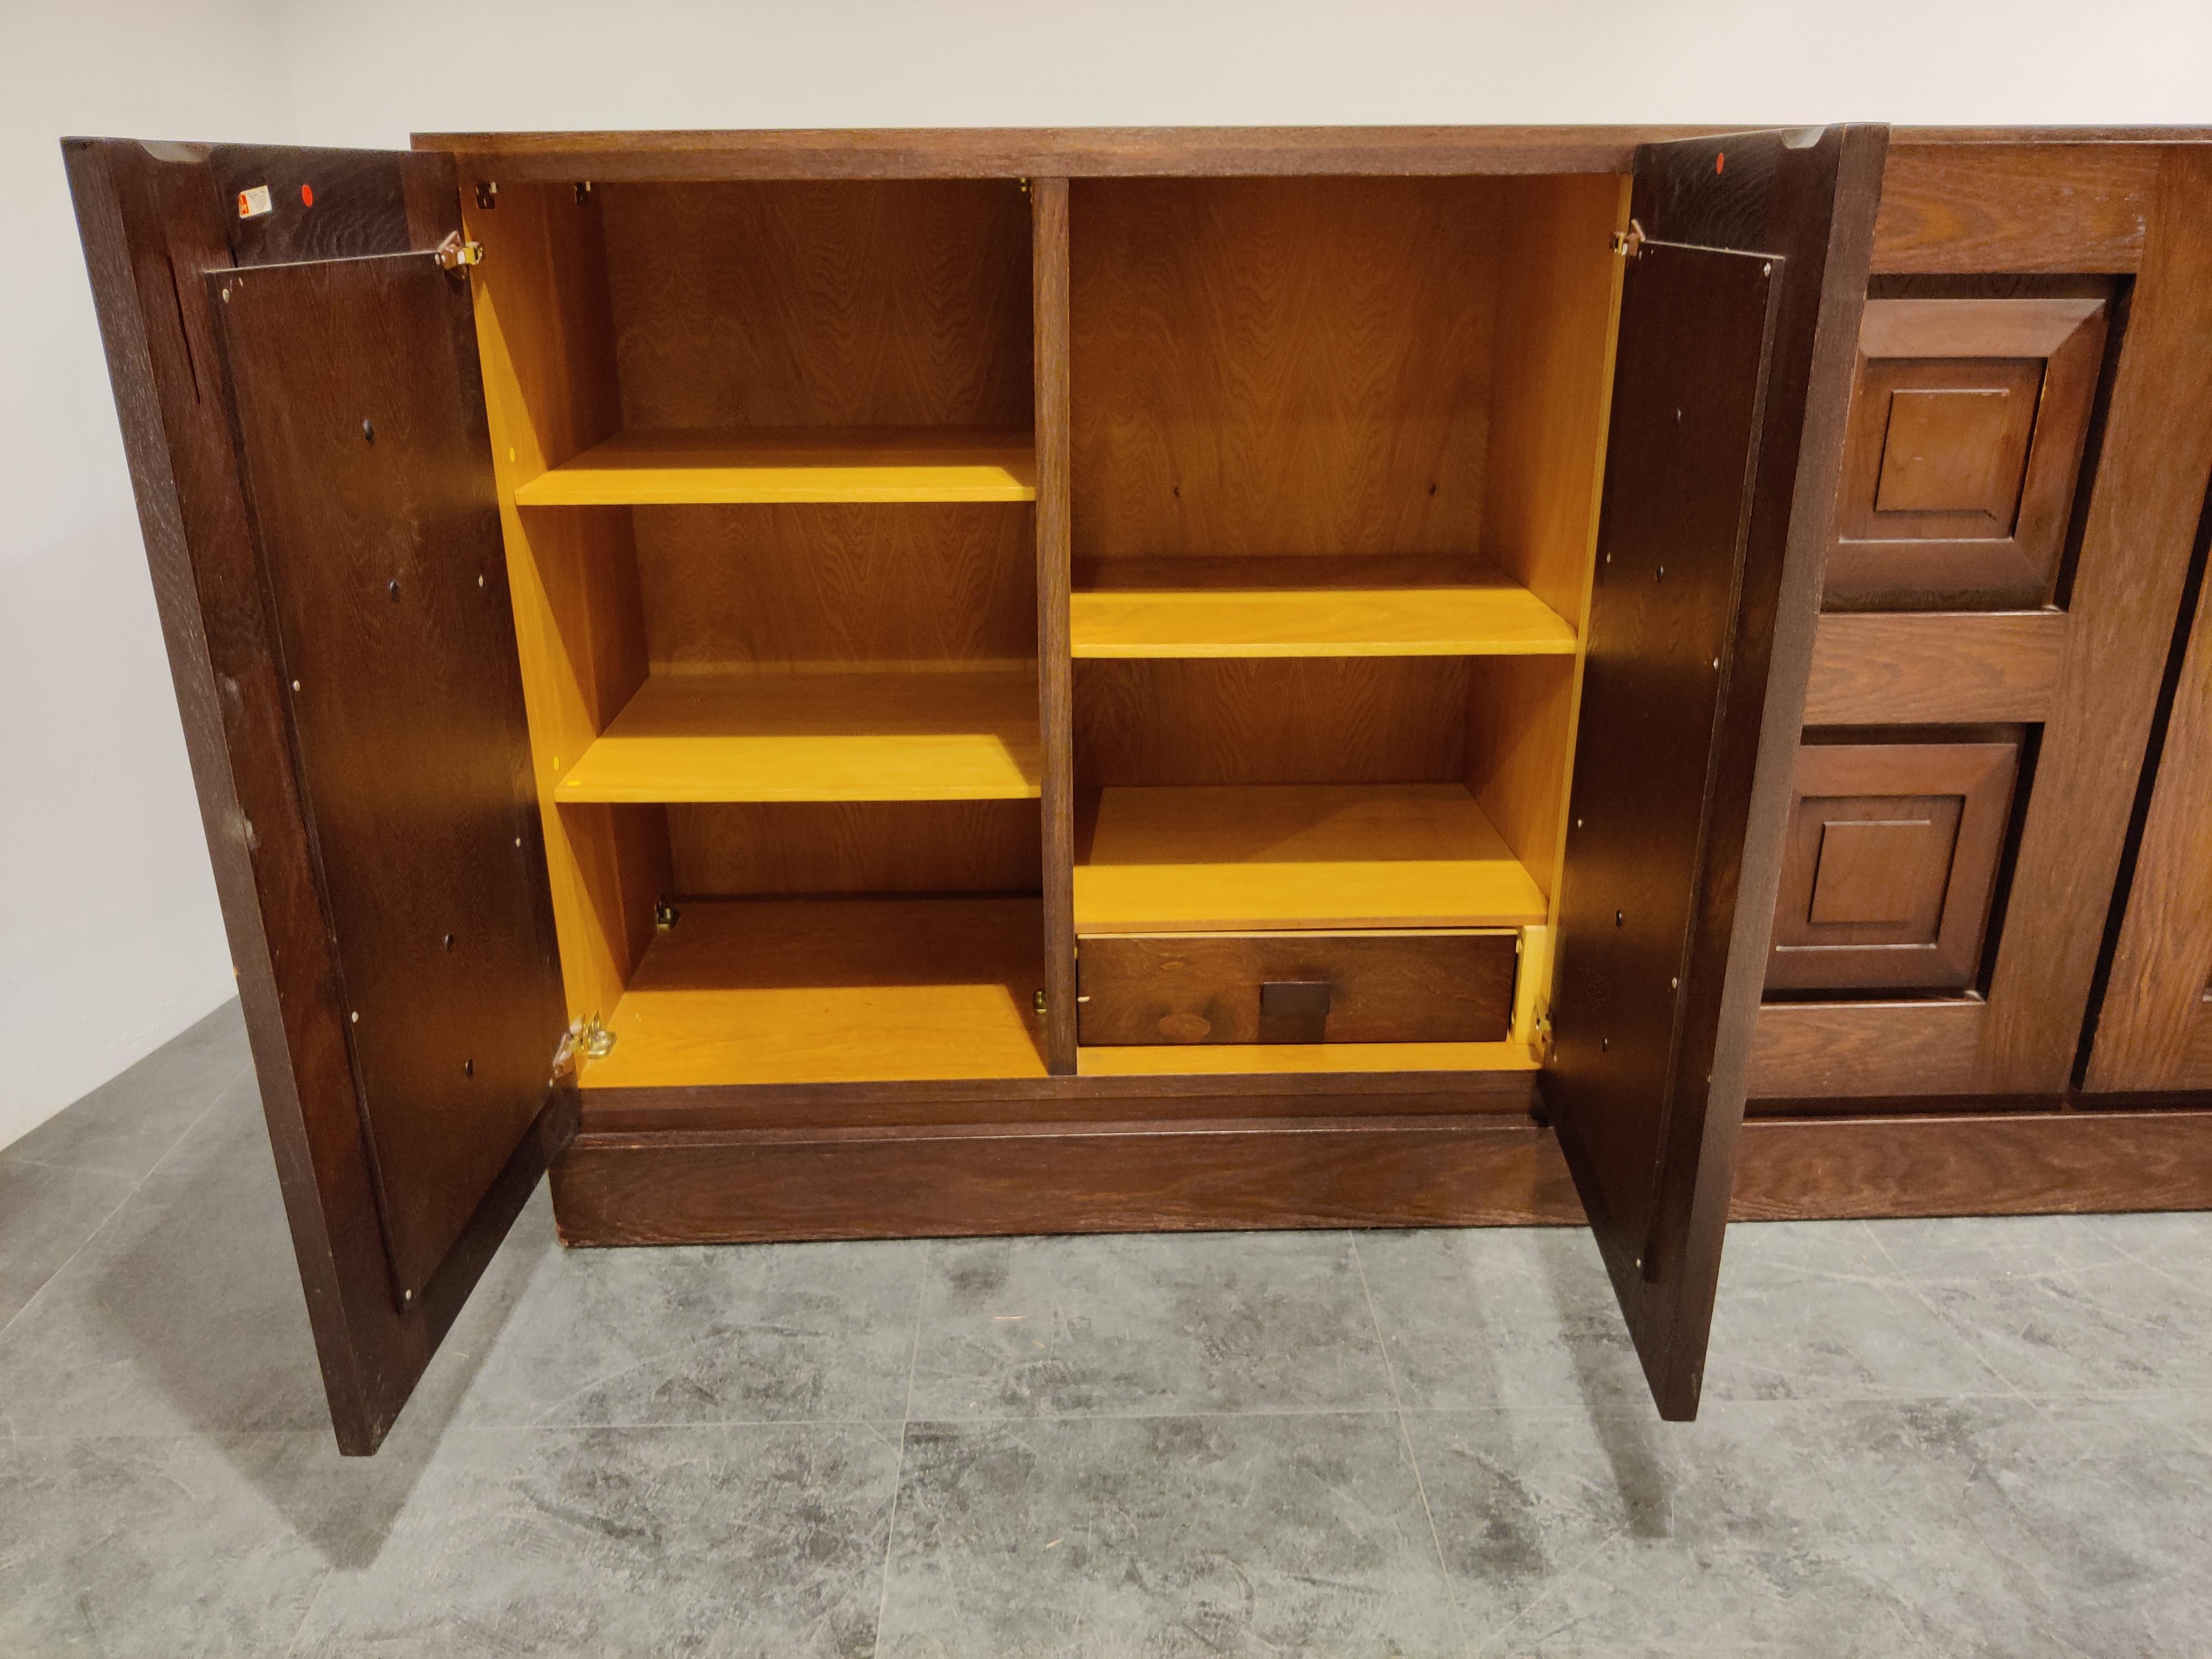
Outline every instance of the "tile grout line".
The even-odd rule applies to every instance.
[[[1355,1232],[1350,1239],[1354,1264],[1362,1285],[1363,1297],[1385,1367],[1395,1416],[1401,1432],[1401,1445],[1413,1476],[1428,1528],[1459,1645],[1463,1654],[1472,1653],[1469,1634],[1457,1602],[1456,1593],[1425,1486],[1425,1477],[1413,1444],[1402,1398],[1396,1382],[1395,1365],[1374,1301],[1358,1237]]]
[[[923,1306],[928,1279],[930,1254],[935,1245],[924,1242],[915,1285],[908,1383],[902,1412],[898,1456],[896,1464],[893,1491],[880,1572],[878,1615],[871,1655],[879,1656],[888,1605],[889,1577],[900,1499],[902,1493],[904,1462],[912,1419],[912,1407],[918,1360]]]
[[[0,1322],[0,1340],[30,1310],[81,1254],[109,1229],[125,1208],[140,1194],[148,1182],[167,1164],[177,1149],[238,1082],[252,1073],[252,1063],[250,1058],[228,1082],[211,1092],[201,1110],[183,1127],[171,1143],[83,1240],[50,1273],[15,1312]],[[7,1437],[15,1437],[11,1428]]]

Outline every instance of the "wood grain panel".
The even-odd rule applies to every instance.
[[[1518,943],[1516,933],[1415,929],[1353,933],[1092,935],[1085,939],[1080,963],[1080,1037],[1084,1044],[1502,1042],[1510,1023]]]
[[[1971,1092],[1979,1087],[1979,1048],[1990,1024],[1990,1007],[1978,998],[1928,998],[1883,1001],[1768,1003],[1759,1010],[1748,1074],[1748,1095],[1753,1099],[1936,1096]]]
[[[606,1023],[616,1042],[607,1056],[585,1062],[583,1090],[788,1083],[1037,1077],[1045,1073],[1031,1003],[1042,974],[1038,907],[1034,898],[763,899],[687,904],[672,928],[659,933]]]
[[[2062,714],[2045,726],[2016,860],[2014,891],[2037,896],[2011,908],[1989,989],[1991,1014],[1978,1085],[1990,1093],[2058,1090],[2069,1081],[2176,616],[2212,471],[2212,240],[2201,233],[2212,218],[2212,145],[2165,152],[2069,596],[2074,630],[2056,702]]]
[[[1037,636],[1030,511],[1021,507],[938,505],[635,508],[636,580],[641,593],[647,652],[654,672],[750,665],[941,664],[957,659],[1022,663],[1036,655]],[[570,514],[531,514],[532,533]]]
[[[1580,1210],[1546,1131],[1494,1117],[1370,1117],[956,1127],[927,1131],[827,1130],[580,1138],[555,1172],[555,1201],[563,1238],[573,1245],[1263,1228],[1444,1225],[1579,1221]]]
[[[2212,1112],[2074,1110],[1757,1121],[1746,1124],[1732,1215],[1738,1220],[2108,1212],[2212,1208]]]
[[[1073,726],[1078,787],[1138,785],[1442,781],[1462,776],[1465,766],[1467,659],[1370,657],[1348,659],[1085,659],[1075,664]]]
[[[1480,543],[1498,224],[1496,188],[1486,179],[1079,180],[1073,186],[1073,546],[1076,557],[1471,553]]]
[[[1825,601],[1835,607],[1910,608],[2043,605],[2057,579],[2104,354],[2106,302],[2101,295],[1870,299],[1864,313],[1835,534],[1825,574]]]
[[[2136,270],[2142,258],[2161,151],[2154,144],[2114,143],[1929,144],[1899,142],[1890,149],[1876,223],[1873,266],[1875,272],[2123,272]]]
[[[1011,179],[996,181],[601,185],[599,188],[625,428],[632,430],[892,426],[1029,428],[1032,416],[1029,205]]]
[[[1036,808],[1024,800],[996,801],[677,805],[666,808],[672,892],[679,897],[843,893],[1007,893],[1036,891],[1042,878]]]
[[[1820,619],[1808,690],[1805,720],[1808,726],[1903,725],[2045,720],[2053,711],[2073,621],[2065,611],[2045,611],[2017,613],[1826,613]]]
[[[1766,984],[1767,990],[1911,988],[1963,992],[1975,982],[2020,757],[2018,741],[1988,743],[1808,744],[1800,752]]]
[[[487,251],[470,276],[537,788],[569,1016],[585,1018],[612,1006],[651,936],[653,900],[667,887],[667,849],[656,823],[642,815],[557,809],[555,793],[564,767],[600,733],[643,683],[647,668],[646,634],[630,515],[617,507],[526,517],[514,505],[516,489],[614,431],[620,422],[611,331],[595,213],[563,186],[520,186],[505,191],[496,211],[464,205],[464,229]]]
[[[2085,1081],[2095,1090],[2212,1089],[2212,584],[2201,580],[2200,596],[2170,708],[2142,834],[2124,897],[2125,911],[2097,1026]]]
[[[933,179],[1060,176],[1328,175],[1626,173],[1636,143],[1711,131],[1708,126],[1584,125],[1466,125],[1013,128],[492,132],[414,135],[414,148],[455,153],[464,178],[508,179]]]

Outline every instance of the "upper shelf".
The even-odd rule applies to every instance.
[[[1033,501],[1036,486],[1033,443],[1027,431],[902,428],[643,432],[618,434],[517,488],[514,501],[522,507],[691,504],[978,502]]]
[[[916,672],[718,672],[653,675],[560,779],[554,795],[560,803],[775,802],[1024,799],[1039,796],[1041,768],[1035,669],[1027,666]]]
[[[1574,629],[1526,588],[1473,561],[1433,556],[1369,557],[1159,558],[1086,561],[1076,567],[1072,605],[1072,652],[1077,658],[1182,658],[1571,654],[1577,647]]]
[[[1545,896],[1462,785],[1433,783],[1109,787],[1099,792],[1094,816],[1078,830],[1073,917],[1078,933],[1184,932],[1419,927],[1503,927],[1541,924],[1547,918]]]

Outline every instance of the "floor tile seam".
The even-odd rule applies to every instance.
[[[291,1659],[301,1653],[314,1613],[325,1591],[337,1576],[337,1568],[326,1565],[290,1638],[281,1650],[286,1659]]]
[[[938,1246],[926,1240],[919,1252],[915,1279],[908,1375],[899,1429],[899,1443],[884,1547],[879,1565],[878,1601],[871,1652],[879,1658],[889,1602],[890,1574],[908,1443],[913,1423],[913,1401],[918,1370],[922,1320],[932,1259]]]
[[[22,1168],[100,1177],[120,1182],[131,1182],[135,1190],[136,1183],[144,1178],[88,1164],[73,1163],[18,1152],[12,1148],[0,1149],[0,1172],[10,1168]]]
[[[1378,1350],[1383,1360],[1402,1452],[1412,1472],[1451,1617],[1454,1633],[1462,1655],[1471,1652],[1469,1638],[1425,1485],[1425,1476],[1413,1443],[1389,1343],[1376,1306],[1359,1242],[1356,1235],[1351,1240],[1352,1252]]]

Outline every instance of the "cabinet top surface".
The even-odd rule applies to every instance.
[[[573,131],[416,134],[416,149],[451,152],[468,162],[497,165],[503,178],[526,179],[628,179],[1101,176],[1224,174],[1529,173],[1627,173],[1638,143],[1745,131],[1746,124],[1719,123],[1692,125],[1593,125],[997,128]],[[1892,144],[2173,143],[2205,141],[2212,128],[2147,127],[1904,127],[1892,130]]]

